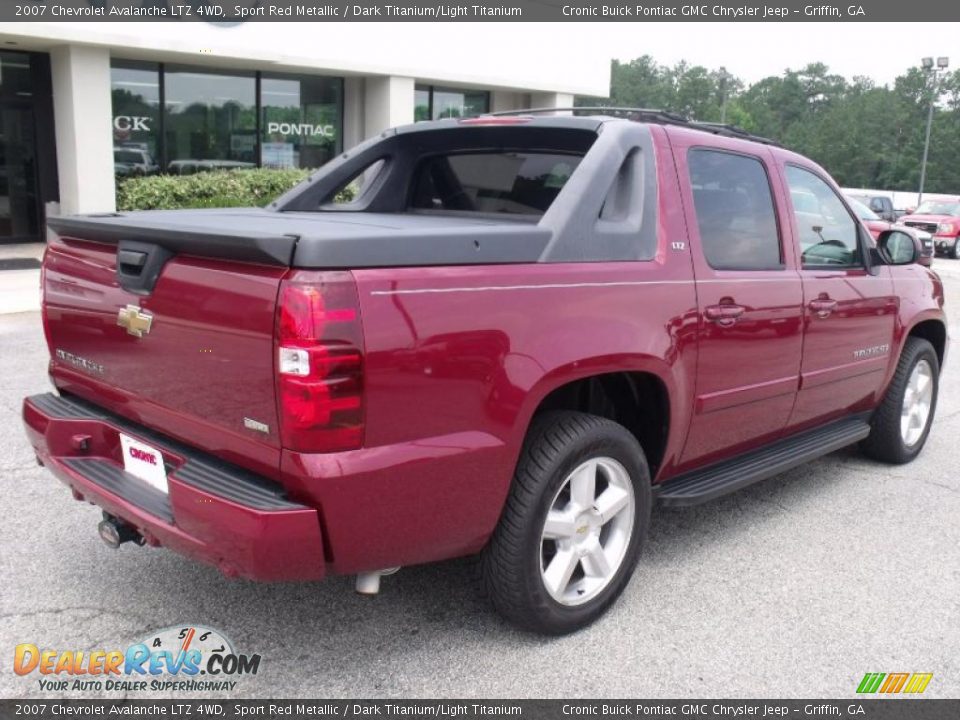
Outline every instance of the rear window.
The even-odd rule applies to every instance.
[[[525,215],[540,216],[547,210],[581,161],[582,155],[538,152],[477,152],[434,155],[423,159],[418,165],[413,178],[413,191],[410,203],[412,209]]]
[[[875,221],[880,220],[879,216],[860,201],[851,196],[847,198],[850,205],[859,218],[864,220]],[[796,212],[813,212],[815,209],[805,209],[798,207],[795,200],[794,204]],[[791,195],[795,198],[797,195]]]
[[[700,238],[704,254],[711,268],[726,270],[774,270],[783,268],[778,227],[769,180],[763,165],[758,158],[721,151],[695,148],[689,152],[688,163]]]

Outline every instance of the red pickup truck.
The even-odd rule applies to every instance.
[[[167,548],[218,566],[226,575],[265,580],[317,580],[329,574],[357,574],[359,590],[375,592],[381,575],[396,567],[480,553],[484,584],[497,610],[524,628],[551,634],[573,631],[601,615],[626,586],[638,557],[654,503],[683,507],[711,500],[855,442],[880,462],[905,463],[920,453],[930,430],[947,343],[941,281],[920,263],[916,238],[894,228],[873,241],[825,171],[803,157],[730,128],[692,123],[661,113],[637,110],[628,116],[524,114],[429,122],[394,129],[340,156],[267,208],[129,213],[53,219],[43,270],[43,317],[55,393],[25,398],[22,417],[38,459],[81,499],[102,508],[101,536],[113,546],[128,541]],[[791,198],[811,195],[817,200],[798,210]]]
[[[955,259],[960,259],[960,199],[955,200],[926,200],[913,212],[900,218],[899,223],[912,228],[930,233],[933,237],[935,251],[946,254]]]

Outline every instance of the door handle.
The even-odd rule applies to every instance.
[[[808,306],[810,310],[816,314],[818,318],[825,319],[838,308],[838,302],[827,297],[822,297],[811,301]]]
[[[722,327],[729,327],[735,324],[737,320],[744,314],[745,310],[743,306],[732,304],[722,304],[709,306],[705,308],[704,313],[706,319],[715,322]]]

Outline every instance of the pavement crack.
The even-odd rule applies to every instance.
[[[923,483],[929,485],[944,489],[952,493],[956,494],[960,494],[960,489],[941,483],[931,480],[922,480]]]

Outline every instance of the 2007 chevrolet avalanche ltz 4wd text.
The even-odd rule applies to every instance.
[[[22,415],[37,458],[80,498],[102,508],[101,536],[113,546],[129,541],[165,547],[217,566],[227,575],[264,580],[318,580],[329,574],[355,574],[360,591],[376,592],[380,576],[391,568],[480,553],[483,581],[495,607],[518,626],[545,633],[573,632],[601,615],[624,589],[638,560],[654,502],[681,507],[711,500],[852,443],[880,462],[907,463],[921,451],[930,430],[947,343],[942,283],[919,259],[917,239],[908,228],[887,230],[875,242],[824,170],[803,157],[729,127],[698,124],[655,111],[581,111],[581,115],[538,112],[420,123],[391,130],[332,161],[267,208],[144,212],[52,219],[43,269],[43,317],[55,393],[26,397]]]

